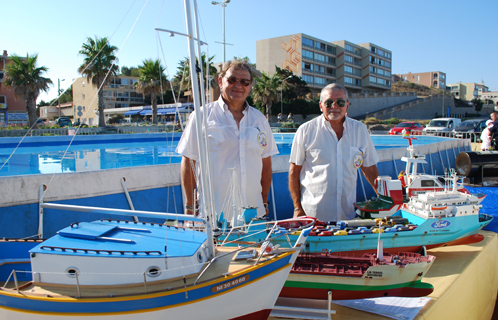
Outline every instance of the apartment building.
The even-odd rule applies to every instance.
[[[313,92],[318,92],[326,85],[332,83],[338,83],[345,86],[351,92],[384,92],[391,89],[391,51],[370,43],[355,44],[345,40],[330,42],[304,34],[299,33],[290,35],[261,40],[257,40],[256,66],[259,71],[263,71],[272,76],[275,72],[275,66],[289,70],[301,77],[306,82]]]
[[[137,77],[119,75],[111,79],[109,84],[103,88],[104,99],[105,103],[104,109],[119,109],[124,108],[123,112],[128,111],[130,107],[142,106],[144,102],[143,94],[138,94],[134,86],[138,81]],[[86,77],[82,77],[75,80],[73,84],[73,95],[74,117],[74,121],[79,121],[90,126],[98,125],[98,109],[97,88],[93,84],[88,82]],[[106,118],[110,116],[106,114]]]
[[[398,81],[402,81],[414,83],[422,85],[429,87],[440,88],[438,89],[446,90],[446,73],[438,71],[429,72],[413,73],[409,72],[405,74],[396,74],[393,80]]]
[[[461,99],[466,101],[470,101],[473,99],[482,98],[483,93],[489,92],[489,88],[483,84],[473,83],[462,83],[460,82],[455,84],[448,84],[448,87],[450,87],[451,92],[456,98]]]
[[[13,90],[4,86],[2,82],[4,75],[5,71],[4,71],[6,64],[10,61],[7,50],[3,50],[3,54],[0,55],[0,125],[4,125],[16,123],[24,123],[28,122],[28,116],[26,112],[26,104],[24,100],[20,99],[16,99]]]

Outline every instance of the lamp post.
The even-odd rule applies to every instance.
[[[61,91],[60,86],[60,82],[63,81],[65,81],[65,79],[62,79],[58,78],[58,103],[59,115],[59,119],[61,116],[61,112],[60,99]]]
[[[286,78],[281,80],[281,85],[280,89],[281,93],[281,113],[283,117],[283,83],[287,80],[293,77],[292,76],[292,75],[287,77]]]
[[[223,63],[227,62],[226,61],[226,51],[225,32],[225,8],[230,1],[231,0],[223,0],[222,2],[212,1],[212,4],[215,5],[221,5],[223,9],[222,10],[222,20],[223,38],[223,43],[222,41],[223,47]]]

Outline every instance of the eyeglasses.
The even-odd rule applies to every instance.
[[[340,107],[345,107],[346,103],[346,100],[340,98],[336,100],[327,100],[323,102],[323,105],[327,108],[331,108],[333,106],[334,102]]]
[[[248,86],[252,84],[252,81],[248,79],[239,79],[235,77],[231,76],[232,77],[224,77],[226,78],[228,83],[231,84],[235,84],[239,81],[242,86]]]

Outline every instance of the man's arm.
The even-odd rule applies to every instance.
[[[262,174],[261,179],[262,193],[262,197],[263,203],[268,203],[268,199],[269,191],[271,186],[272,178],[272,167],[271,156],[267,157],[262,159]],[[268,215],[270,209],[266,208],[266,214],[264,215]]]
[[[291,196],[293,201],[294,207],[294,217],[305,216],[306,214],[303,209],[301,203],[300,179],[300,174],[302,167],[294,163],[290,163],[289,172],[289,188]]]
[[[195,168],[196,162],[187,157],[183,156],[181,163],[181,179],[185,196],[186,203],[186,207],[191,207],[195,210],[196,205],[195,200],[194,191],[196,187],[196,183],[194,174],[193,167]],[[194,214],[194,211],[186,209],[184,214],[190,214],[190,215]]]
[[[376,178],[379,176],[379,172],[377,166],[375,165],[368,167],[363,166],[361,167],[364,174],[366,178],[374,190],[377,195],[378,195],[378,192],[374,186]]]

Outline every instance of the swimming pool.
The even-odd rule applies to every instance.
[[[81,172],[107,169],[146,166],[181,162],[181,156],[175,152],[176,146],[182,134],[176,133],[151,133],[143,134],[104,135],[98,136],[75,136],[73,142],[71,136],[47,137],[26,137],[16,150],[21,138],[0,138],[0,168],[0,176],[10,176],[40,174],[48,174],[66,172]],[[373,135],[372,138],[377,150],[407,147],[407,141],[400,136]],[[274,133],[275,138],[280,154],[289,155],[294,133]],[[441,141],[447,138],[427,136],[422,136],[414,141],[414,145],[423,145]],[[70,142],[71,146],[67,149]],[[10,159],[8,158],[14,152]]]

